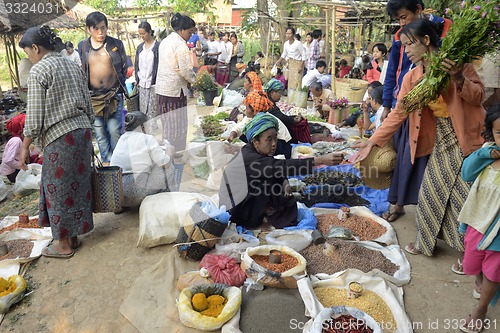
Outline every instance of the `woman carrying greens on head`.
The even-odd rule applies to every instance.
[[[450,246],[460,252],[464,252],[463,237],[458,231],[458,215],[470,190],[470,184],[464,182],[460,176],[460,171],[464,158],[482,146],[484,140],[481,136],[485,112],[481,105],[484,94],[484,88],[479,77],[471,64],[458,65],[447,58],[442,64],[442,69],[451,76],[451,82],[438,99],[427,107],[405,115],[401,101],[424,75],[431,54],[438,50],[439,38],[433,23],[425,19],[417,19],[401,29],[400,38],[409,59],[417,66],[404,77],[396,106],[372,137],[367,141],[353,146],[361,149],[354,163],[365,159],[375,145],[383,147],[405,120],[409,118],[409,133],[412,163],[419,157],[430,154],[418,197],[416,216],[417,232],[416,242],[408,244],[405,248],[408,253],[432,256],[439,236]]]
[[[28,79],[28,98],[24,131],[23,147],[20,159],[21,167],[25,169],[30,156],[29,146],[36,139],[43,150],[44,157],[40,188],[39,221],[40,226],[51,227],[52,237],[57,241],[42,250],[42,255],[49,257],[68,258],[74,254],[74,249],[79,246],[77,236],[87,233],[93,229],[93,221],[91,197],[91,168],[92,146],[91,125],[94,120],[94,114],[87,85],[82,69],[75,63],[54,52],[55,34],[46,26],[27,29],[19,44],[33,64]]]
[[[336,165],[342,162],[343,156],[339,153],[333,153],[314,158],[291,160],[280,160],[272,157],[276,150],[278,140],[277,135],[278,123],[275,117],[267,113],[260,112],[246,125],[243,131],[248,142],[226,167],[224,171],[224,177],[219,191],[220,205],[226,205],[231,212],[231,221],[246,228],[256,228],[266,221],[277,228],[281,228],[297,224],[297,204],[290,190],[287,179],[289,176],[304,175],[312,173],[313,166],[321,164]]]

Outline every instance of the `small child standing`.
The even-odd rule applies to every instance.
[[[464,243],[465,247],[465,253],[463,263],[464,274],[476,276],[474,287],[473,296],[479,299],[479,303],[465,320],[464,325],[460,326],[461,332],[479,332],[488,325],[485,319],[489,304],[495,305],[497,300],[500,296],[500,160],[500,104],[496,103],[488,110],[485,121],[485,131],[483,135],[488,143],[465,159],[462,168],[462,177],[465,181],[474,182],[467,199],[458,218],[461,223],[460,231],[465,233]]]

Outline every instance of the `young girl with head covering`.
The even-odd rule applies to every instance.
[[[11,119],[6,123],[6,127],[12,136],[7,142],[2,157],[2,162],[0,166],[0,170],[2,175],[7,177],[11,183],[15,183],[16,177],[21,168],[20,157],[22,149],[23,133],[26,115],[24,114],[19,114]],[[42,158],[39,158],[39,151],[30,147],[30,163],[37,163],[42,164]]]

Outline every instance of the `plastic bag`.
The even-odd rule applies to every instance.
[[[327,238],[336,238],[340,239],[349,240],[353,239],[353,233],[350,229],[338,226],[332,226],[329,230],[327,235]]]
[[[0,201],[3,201],[8,195],[9,191],[3,180],[4,179],[0,179]]]
[[[275,76],[277,73],[278,68],[276,64],[274,64],[270,72],[272,76]]]
[[[206,254],[200,263],[200,268],[206,268],[208,271],[212,279],[217,283],[227,284],[227,285],[239,287],[242,285],[246,278],[246,274],[241,270],[239,265],[237,264],[235,260],[224,255]]]
[[[4,290],[0,290],[0,295],[4,294],[6,295],[0,296],[0,314],[4,314],[9,310],[10,306],[16,303],[21,300],[24,296],[26,288],[26,282],[22,276],[18,275],[14,275],[7,278],[8,287]]]
[[[214,280],[210,276],[210,274],[206,268],[202,268],[198,271],[191,271],[187,272],[179,277],[177,283],[177,289],[182,290],[186,288],[201,284],[204,285],[209,285],[214,283]]]
[[[297,218],[299,222],[296,226],[288,227],[283,228],[286,230],[315,230],[318,222],[312,210],[308,208],[298,208],[298,211]]]
[[[288,246],[298,252],[300,252],[311,244],[312,240],[311,232],[303,230],[293,230],[291,231],[278,229],[273,231],[266,235],[266,242],[270,245]]]
[[[12,189],[14,194],[17,196],[24,196],[29,194],[35,190],[39,190],[40,188],[41,175],[42,169],[42,165],[34,163],[27,165],[27,170],[20,170],[16,177],[16,181]]]
[[[241,290],[238,288],[220,284],[214,284],[210,285],[200,285],[183,289],[181,292],[177,301],[177,305],[179,313],[179,318],[182,323],[187,326],[204,331],[211,331],[219,329],[239,311],[242,300]],[[213,295],[220,295],[226,298],[227,302],[219,316],[215,318],[209,316],[205,316],[193,309],[191,299],[195,293],[204,293],[207,297]]]
[[[185,221],[193,220],[189,216],[189,212],[194,203],[207,201],[213,203],[210,198],[204,195],[196,193],[172,192],[167,192],[149,196],[142,201],[139,211],[139,218],[140,222],[139,229],[139,237],[137,246],[142,247],[153,247],[165,244],[174,243],[179,233],[179,228],[183,226]]]
[[[231,223],[230,225],[224,232],[211,254],[224,254],[229,257],[234,259],[238,263],[240,263],[242,255],[244,254],[247,248],[252,247],[258,246],[260,243],[259,239],[253,236],[252,232],[245,233],[245,231],[238,232],[235,224]]]
[[[233,108],[238,106],[243,103],[244,98],[245,97],[236,91],[228,89],[223,89],[222,94],[221,108],[222,107],[231,107]]]

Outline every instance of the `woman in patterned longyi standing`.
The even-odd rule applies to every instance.
[[[44,157],[40,187],[39,224],[45,227],[51,226],[52,236],[57,241],[42,250],[42,256],[58,258],[70,258],[79,244],[77,236],[87,233],[93,229],[93,222],[91,196],[91,168],[92,146],[91,125],[94,120],[94,114],[87,85],[82,69],[75,63],[54,52],[55,35],[47,26],[27,29],[19,44],[33,64],[28,79],[28,96],[23,145],[20,159],[22,168],[26,169],[26,164],[29,160],[29,146],[35,139],[43,149]]]

